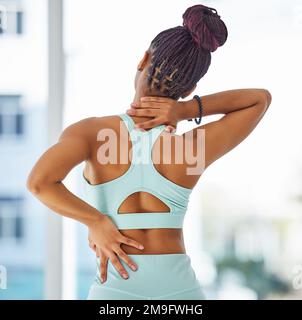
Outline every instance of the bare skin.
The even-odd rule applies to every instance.
[[[120,123],[119,117],[114,116],[88,118],[72,124],[63,131],[57,143],[49,148],[40,158],[32,169],[27,181],[27,187],[38,199],[55,212],[63,216],[71,218],[84,224],[88,227],[89,245],[100,258],[101,270],[100,278],[106,281],[108,260],[110,260],[121,276],[127,273],[119,260],[123,260],[130,266],[135,265],[128,254],[152,254],[185,253],[182,229],[142,229],[118,230],[110,218],[73,194],[64,186],[63,180],[73,168],[82,162],[86,163],[84,173],[86,180],[93,185],[109,181],[124,174],[130,166],[130,162],[126,164],[100,164],[97,160],[97,150],[103,142],[96,140],[98,131],[103,128],[110,128],[116,132],[119,138],[120,130],[126,130]],[[194,150],[200,142],[197,134],[198,128],[205,129],[205,168],[242,142],[253,130],[262,118],[271,102],[271,95],[266,89],[237,89],[211,94],[202,97],[204,109],[203,115],[224,114],[221,119],[202,125],[191,130]],[[147,51],[139,64],[135,80],[136,93],[128,113],[141,128],[148,129],[160,124],[165,124],[171,129],[175,128],[178,121],[199,116],[196,100],[178,102],[168,98],[153,97],[140,98],[152,94],[146,86],[145,81],[151,52]],[[193,188],[202,174],[188,175],[186,169],[192,165],[185,162],[181,164],[175,164],[175,154],[171,154],[172,164],[163,163],[163,154],[161,146],[161,138],[172,133],[163,132],[160,139],[156,142],[160,156],[160,162],[154,166],[166,178],[184,187]],[[124,201],[119,209],[119,214],[126,212],[165,212],[169,213],[169,208],[157,198],[145,192],[139,192],[132,195]],[[176,144],[181,139],[189,139],[183,135],[172,135],[172,144]],[[188,96],[195,88],[184,94],[182,98]],[[125,141],[118,141],[118,145],[127,143]],[[132,143],[128,141],[128,148]],[[140,245],[145,247],[139,250]]]

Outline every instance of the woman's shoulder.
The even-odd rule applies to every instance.
[[[74,129],[73,128],[80,130],[89,130],[102,127],[109,127],[113,125],[114,123],[118,121],[119,117],[116,116],[118,115],[110,115],[106,116],[93,116],[81,119],[68,125],[66,128]]]
[[[116,115],[106,115],[108,116],[103,116],[99,117],[95,116],[84,118],[68,125],[66,127],[63,132],[63,133],[74,136],[90,137],[95,137],[101,129],[114,129],[119,126],[120,118]]]

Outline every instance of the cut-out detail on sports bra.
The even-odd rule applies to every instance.
[[[138,195],[142,195],[144,198],[144,196],[151,199],[149,201],[156,201],[159,207],[163,207],[162,209],[154,210],[150,210],[151,213],[152,211],[155,215],[158,212],[167,212],[168,214],[171,213],[170,210],[170,208],[161,200],[154,195],[148,192],[142,191],[138,191],[136,192],[135,192],[126,197],[121,204],[118,209],[118,214],[131,213],[143,213],[136,210],[135,209],[125,210],[123,208],[125,205],[127,208],[127,203],[136,200],[135,197]]]

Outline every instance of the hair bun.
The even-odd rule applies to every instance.
[[[198,46],[206,50],[213,52],[220,46],[224,44],[227,38],[228,34],[226,26],[217,13],[216,9],[212,8],[202,5],[195,5],[188,8],[183,15],[183,25],[190,33],[193,39]]]

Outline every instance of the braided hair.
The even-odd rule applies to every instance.
[[[152,54],[149,67],[147,73],[147,81],[148,89],[160,96],[166,96],[178,100],[184,92],[193,88],[196,84],[207,72],[211,62],[211,53],[224,44],[228,35],[227,28],[215,9],[202,5],[195,5],[188,8],[183,15],[183,26],[179,26],[168,29],[161,32],[152,40],[148,51]]]

